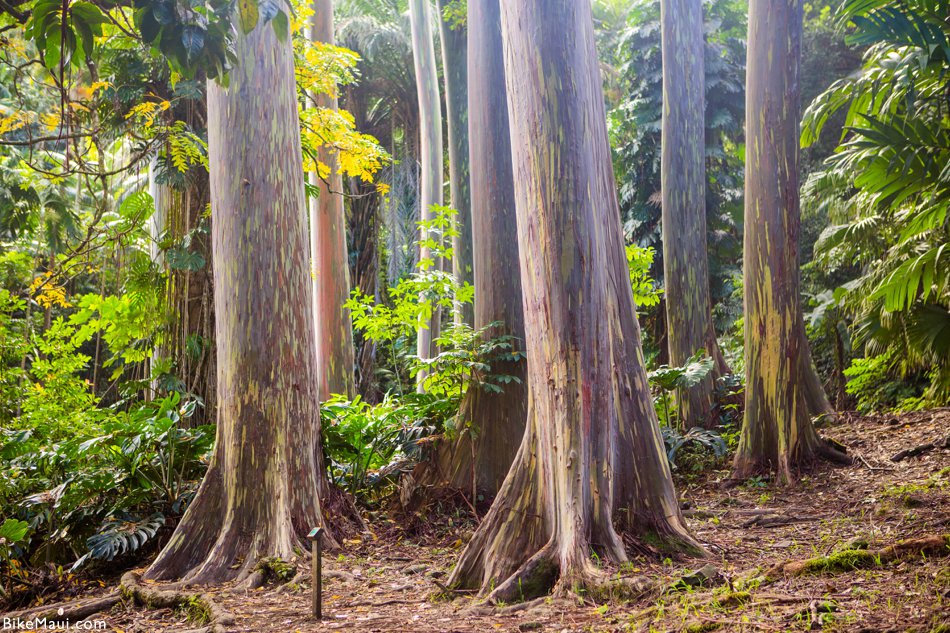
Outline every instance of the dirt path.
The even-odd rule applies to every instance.
[[[939,631],[938,623],[950,624],[950,558],[943,556],[916,557],[888,562],[865,561],[871,568],[783,578],[761,584],[749,579],[784,561],[830,555],[845,548],[882,548],[904,539],[950,532],[950,449],[938,447],[895,463],[889,460],[896,452],[927,443],[941,443],[950,433],[950,409],[904,415],[846,419],[822,433],[843,442],[859,460],[847,469],[822,465],[802,477],[795,488],[781,490],[757,481],[724,491],[719,485],[727,471],[711,473],[703,483],[679,487],[692,531],[718,558],[713,560],[721,585],[671,593],[654,592],[635,603],[597,605],[580,599],[569,601],[540,600],[530,604],[492,609],[464,596],[453,601],[438,600],[439,582],[449,571],[472,527],[457,517],[430,517],[429,532],[441,535],[420,540],[389,538],[348,543],[344,553],[325,561],[325,620],[319,624],[308,619],[310,595],[307,585],[297,592],[277,593],[272,588],[236,594],[224,588],[212,592],[213,598],[236,616],[228,631],[257,633],[339,631],[357,632],[606,631],[788,631],[816,629],[832,631]],[[181,631],[197,627],[180,612],[119,607],[105,618],[113,630],[126,632]],[[697,560],[659,561],[645,557],[610,573],[649,577],[661,588],[710,562]]]

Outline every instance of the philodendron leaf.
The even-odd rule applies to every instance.
[[[195,59],[201,52],[204,46],[205,32],[200,26],[193,25],[183,27],[181,39],[189,60]]]
[[[6,519],[0,527],[0,539],[4,539],[7,545],[13,544],[23,540],[26,536],[29,530],[29,523],[15,519]]]

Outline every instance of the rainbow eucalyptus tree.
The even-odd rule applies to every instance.
[[[799,175],[799,80],[803,11],[802,0],[754,0],[750,1],[746,106],[746,156],[744,253],[745,415],[732,476],[739,480],[760,472],[774,472],[779,481],[792,482],[794,468],[820,457],[849,461],[819,437],[811,421],[813,383],[810,388],[808,372],[813,370],[803,323],[798,257],[800,225]]]
[[[473,262],[473,231],[472,220],[469,148],[468,62],[468,38],[466,20],[445,11],[452,2],[444,0],[438,0],[439,19],[448,132],[449,175],[450,185],[450,206],[456,211],[455,225],[458,235],[453,238],[453,274],[459,283],[474,284]],[[467,303],[457,307],[454,315],[457,322],[474,324],[473,304]]]
[[[677,391],[676,398],[680,417],[687,426],[708,426],[713,422],[715,398],[715,377],[726,371],[725,361],[719,351],[711,315],[707,253],[704,100],[704,59],[703,10],[701,0],[662,0],[660,4],[662,32],[663,88],[661,169],[663,261],[669,361],[671,365],[684,365],[701,347],[716,360],[715,371],[691,388]]]
[[[145,574],[150,579],[182,578],[195,583],[214,583],[237,578],[251,584],[260,579],[254,571],[261,557],[293,558],[301,536],[312,526],[323,524],[318,490],[324,478],[319,442],[320,425],[308,258],[308,242],[301,149],[291,42],[278,40],[270,23],[260,23],[247,34],[237,35],[229,88],[209,82],[208,104],[216,337],[219,352],[217,370],[218,420],[216,444],[209,468],[196,496],[163,551]]]
[[[336,151],[324,145],[319,150],[317,159],[331,169],[326,179],[313,175],[319,190],[318,198],[310,201],[310,252],[312,261],[313,317],[316,328],[317,365],[320,397],[325,400],[332,393],[344,394],[351,397],[355,394],[354,375],[354,352],[352,326],[348,311],[343,307],[350,294],[349,268],[343,195],[343,186]],[[314,13],[311,19],[311,37],[315,42],[334,44],[333,7],[332,0],[314,0],[312,6]],[[338,106],[336,96],[320,94],[314,96],[315,106],[335,110]]]
[[[452,586],[476,588],[498,600],[527,599],[554,589],[563,593],[603,582],[591,560],[591,551],[614,563],[628,560],[623,535],[633,540],[646,536],[670,549],[696,546],[685,528],[673,486],[647,382],[627,265],[606,129],[603,92],[596,54],[590,0],[505,0],[501,3],[527,356],[528,413],[523,441],[494,503],[464,551],[450,579]]]
[[[474,242],[475,327],[480,329],[497,322],[501,325],[486,332],[490,336],[511,335],[523,342],[524,326],[515,199],[506,93],[499,0],[468,0],[468,67],[470,144],[472,222]],[[437,479],[460,489],[473,489],[492,496],[498,491],[509,469],[522,437],[527,411],[525,362],[505,362],[492,364],[491,372],[518,378],[504,386],[503,393],[493,393],[474,386],[465,394],[458,418],[467,426],[454,443],[443,445],[431,462]]]
[[[443,200],[443,145],[441,103],[431,22],[429,0],[409,0],[413,53],[419,111],[421,176],[420,195],[420,217],[424,222],[433,219],[432,205],[441,205]],[[440,313],[436,308],[427,324],[421,324],[417,331],[417,354],[422,360],[431,358],[437,353],[435,342],[439,335]],[[420,260],[432,259],[431,249],[423,243],[420,252]],[[441,257],[431,263],[430,270],[442,270]],[[418,383],[421,391],[425,373],[418,374]]]

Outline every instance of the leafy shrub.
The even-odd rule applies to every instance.
[[[878,410],[917,408],[918,398],[926,389],[925,379],[901,375],[898,362],[894,358],[894,350],[882,354],[865,358],[854,359],[844,374],[848,379],[846,387],[847,393],[857,398],[858,410],[865,413]]]
[[[711,452],[715,458],[723,458],[728,452],[728,447],[726,442],[719,432],[699,427],[693,427],[682,433],[677,429],[667,426],[662,426],[661,431],[666,449],[667,458],[672,468],[677,468],[675,460],[678,451],[685,446],[690,444],[701,451]]]
[[[705,349],[700,349],[682,367],[671,367],[664,365],[648,373],[649,382],[655,393],[654,401],[661,421],[661,432],[671,468],[677,468],[675,460],[677,453],[688,445],[700,454],[693,457],[701,458],[703,452],[711,452],[714,458],[718,459],[726,455],[728,451],[727,443],[718,431],[696,427],[684,429],[672,401],[672,393],[678,389],[688,389],[698,384],[709,375],[714,366],[714,360],[706,354]]]
[[[404,466],[420,456],[421,444],[446,429],[446,421],[456,415],[459,405],[459,397],[445,397],[430,393],[411,392],[401,396],[387,395],[381,403],[372,405],[359,398],[349,401],[341,396],[335,396],[321,405],[323,445],[328,473],[331,480],[354,496],[367,500],[375,496],[398,476]]]
[[[127,412],[114,407],[100,410],[94,426],[80,429],[70,437],[58,431],[44,434],[40,430],[0,430],[0,454],[8,466],[0,475],[0,513],[27,522],[32,533],[31,544],[16,555],[29,563],[77,560],[76,566],[91,559],[111,560],[117,556],[134,553],[152,540],[167,517],[180,516],[195,493],[203,473],[214,436],[212,427],[183,428],[183,421],[195,412],[197,401],[184,401],[177,393],[161,400],[141,404]]]
[[[714,366],[713,358],[706,356],[705,349],[699,349],[693,356],[689,358],[686,364],[680,367],[671,367],[663,365],[648,373],[649,383],[657,395],[654,399],[655,404],[660,404],[662,409],[658,408],[658,413],[662,422],[671,427],[681,427],[681,422],[676,411],[671,402],[672,393],[678,389],[687,389],[697,385],[710,374]]]

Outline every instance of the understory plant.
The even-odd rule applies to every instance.
[[[661,433],[666,447],[667,457],[671,467],[676,468],[676,455],[685,446],[690,445],[703,451],[711,452],[715,458],[722,458],[727,452],[727,445],[720,433],[715,430],[698,427],[684,428],[673,402],[673,392],[678,389],[687,389],[696,385],[710,374],[714,366],[714,360],[706,354],[705,349],[699,349],[688,361],[685,365],[678,367],[661,366],[648,373],[648,378],[655,395],[654,400],[661,426]]]
[[[522,360],[511,335],[490,336],[488,332],[501,330],[498,322],[477,329],[451,319],[452,313],[473,300],[473,286],[459,283],[450,272],[445,272],[434,262],[452,260],[455,211],[449,207],[433,206],[434,219],[417,223],[422,237],[417,244],[430,248],[432,259],[420,261],[415,271],[388,289],[386,300],[378,302],[355,288],[347,305],[352,315],[354,329],[375,345],[390,368],[385,382],[387,388],[381,402],[373,404],[359,398],[352,400],[336,396],[325,402],[322,409],[324,448],[332,478],[354,495],[365,500],[379,496],[380,488],[393,481],[399,470],[421,456],[421,445],[435,436],[459,431],[457,416],[462,398],[469,388],[498,392],[519,378],[492,371],[495,364]],[[441,329],[435,340],[439,352],[431,358],[423,359],[414,353],[416,332],[441,311]]]

